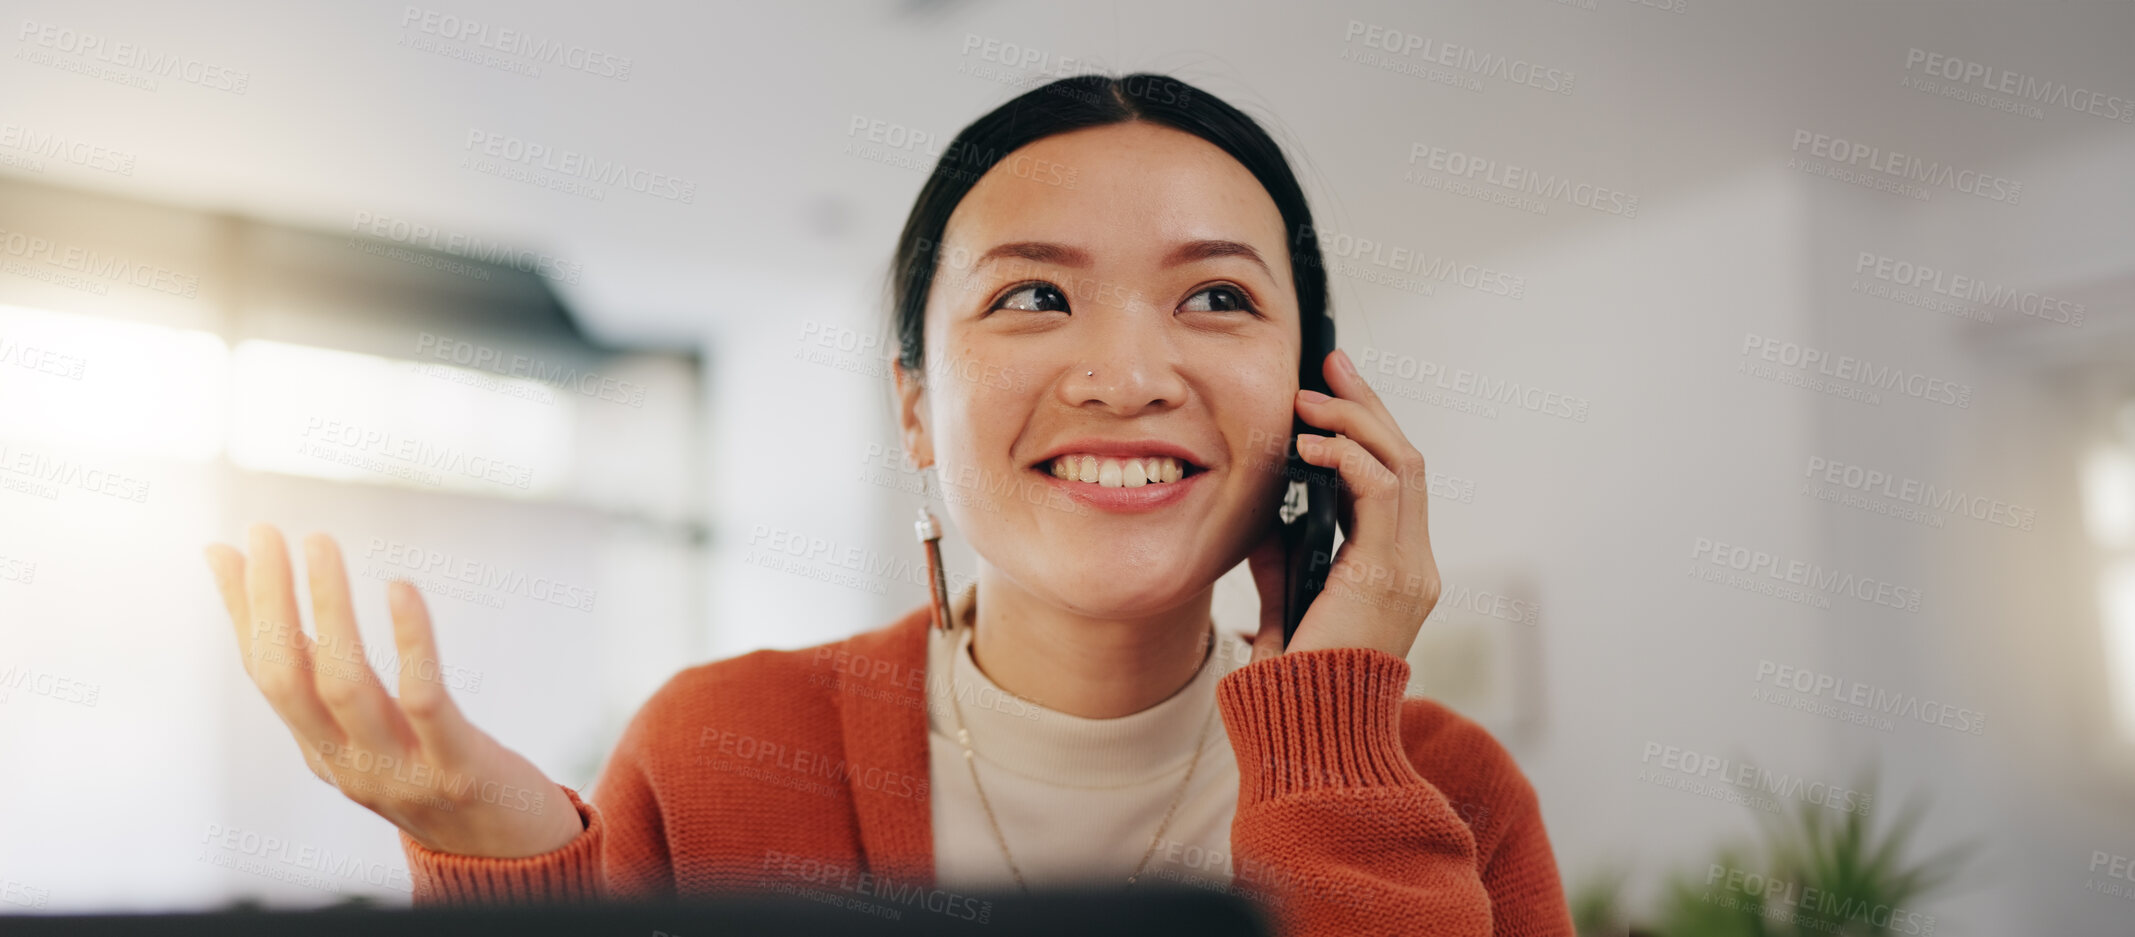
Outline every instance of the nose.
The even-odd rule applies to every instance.
[[[1057,385],[1062,403],[1081,409],[1102,409],[1126,418],[1150,410],[1172,409],[1185,402],[1188,384],[1181,373],[1177,347],[1170,333],[1170,311],[1136,300],[1115,308],[1103,308],[1084,316],[1067,373]]]

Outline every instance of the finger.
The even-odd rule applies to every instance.
[[[320,697],[353,744],[382,755],[402,751],[413,739],[398,729],[399,713],[367,659],[353,611],[343,558],[334,540],[316,532],[304,540],[307,572],[318,639],[314,656],[316,684]]]
[[[249,530],[249,554],[245,567],[246,590],[255,646],[264,643],[289,643],[289,634],[302,634],[302,624],[296,602],[290,565],[285,543],[278,529],[263,523],[253,525]]]
[[[233,547],[220,543],[209,545],[204,551],[236,633],[247,675],[257,683],[253,651],[253,630],[246,625],[249,620],[248,603],[244,585],[244,556]],[[282,719],[300,748],[308,768],[323,780],[332,784],[331,772],[320,759],[317,751],[277,708],[277,716]]]
[[[429,758],[440,763],[455,763],[466,755],[457,749],[471,728],[445,686],[430,617],[419,591],[409,582],[397,580],[388,584],[388,597],[392,615],[396,645],[400,656],[399,705]]]
[[[1418,533],[1428,538],[1428,470],[1423,455],[1408,439],[1384,399],[1364,379],[1347,353],[1338,349],[1329,355],[1323,366],[1331,388],[1338,397],[1353,400],[1380,417],[1397,442],[1388,443],[1386,448],[1391,451],[1381,453],[1386,465],[1400,477],[1406,489],[1415,493],[1417,497],[1404,503],[1403,522],[1405,531],[1412,521]]]
[[[1248,557],[1249,568],[1256,585],[1260,601],[1258,627],[1251,643],[1252,649],[1248,662],[1256,662],[1279,654],[1282,649],[1285,593],[1287,584],[1286,553],[1279,526],[1258,544]]]
[[[1271,620],[1279,622],[1286,584],[1287,566],[1285,561],[1287,557],[1282,528],[1278,525],[1271,525],[1268,532],[1248,555],[1248,565],[1260,603],[1259,621],[1263,626]]]
[[[314,682],[310,639],[304,633],[297,613],[287,551],[279,531],[267,524],[254,524],[249,533],[249,555],[244,565],[248,614],[250,670],[263,695],[307,747],[307,758],[318,742],[338,743],[344,735],[318,694]]]
[[[1254,637],[1248,663],[1255,663],[1281,655],[1283,651],[1283,640],[1279,619],[1273,630],[1264,626]]]
[[[1336,470],[1351,495],[1348,541],[1367,543],[1376,547],[1397,545],[1401,533],[1400,512],[1403,493],[1400,480],[1356,440],[1345,437],[1326,437],[1309,434],[1298,434],[1299,455],[1309,464]]]
[[[1316,395],[1308,390],[1300,390],[1298,397],[1298,414],[1307,424],[1346,436],[1357,441],[1381,463],[1406,479],[1412,473],[1420,476],[1424,469],[1424,458],[1391,419],[1358,400]]]
[[[339,741],[339,730],[318,700],[290,694],[284,671],[296,662],[282,641],[254,625],[246,578],[246,558],[229,544],[208,544],[207,564],[216,574],[216,587],[222,590],[222,606],[228,608],[247,675],[279,719],[303,755],[303,764],[321,781],[333,782],[333,773],[321,759],[317,741]]]
[[[252,630],[249,626],[249,604],[245,589],[244,556],[232,546],[216,543],[208,545],[203,551],[236,635],[242,663],[248,676],[253,674]]]
[[[1337,397],[1318,399],[1301,390],[1298,399],[1299,416],[1311,425],[1331,430],[1357,440],[1400,479],[1404,495],[1399,513],[1400,536],[1414,542],[1427,542],[1429,477],[1425,457],[1418,451],[1383,408],[1374,409],[1368,402]]]
[[[1345,351],[1338,349],[1328,355],[1323,364],[1323,373],[1334,396],[1358,401],[1381,418],[1389,426],[1398,426],[1398,422],[1379,394],[1362,377]]]

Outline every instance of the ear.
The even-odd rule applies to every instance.
[[[925,423],[925,386],[919,374],[907,369],[900,364],[893,363],[892,369],[897,401],[897,416],[901,440],[905,453],[917,466],[925,467],[934,464],[931,437]]]

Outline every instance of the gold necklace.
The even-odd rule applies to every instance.
[[[956,720],[957,734],[973,784],[992,832],[1019,890],[1027,895],[1029,890],[1013,857],[989,800],[979,780],[975,762],[975,752],[963,719],[953,676],[955,658],[962,653],[960,644],[952,649],[949,688],[952,712]],[[1189,787],[1205,746],[1206,739],[1218,708],[1211,704],[1209,716],[1205,719],[1187,770],[1145,852],[1126,880],[1129,888],[1135,884],[1155,850]],[[1202,667],[1208,666],[1205,656]]]

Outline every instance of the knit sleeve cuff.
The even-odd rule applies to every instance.
[[[1407,662],[1382,651],[1359,648],[1328,648],[1286,653],[1239,668],[1218,682],[1218,700],[1241,774],[1240,806],[1311,790],[1428,785],[1408,759],[1400,740],[1399,715],[1410,672]]]
[[[597,900],[601,895],[601,852],[605,831],[600,812],[569,787],[558,786],[585,826],[579,835],[554,851],[529,857],[503,858],[467,856],[431,850],[402,831],[400,835],[413,882],[413,899],[416,904],[476,904],[549,903]]]

